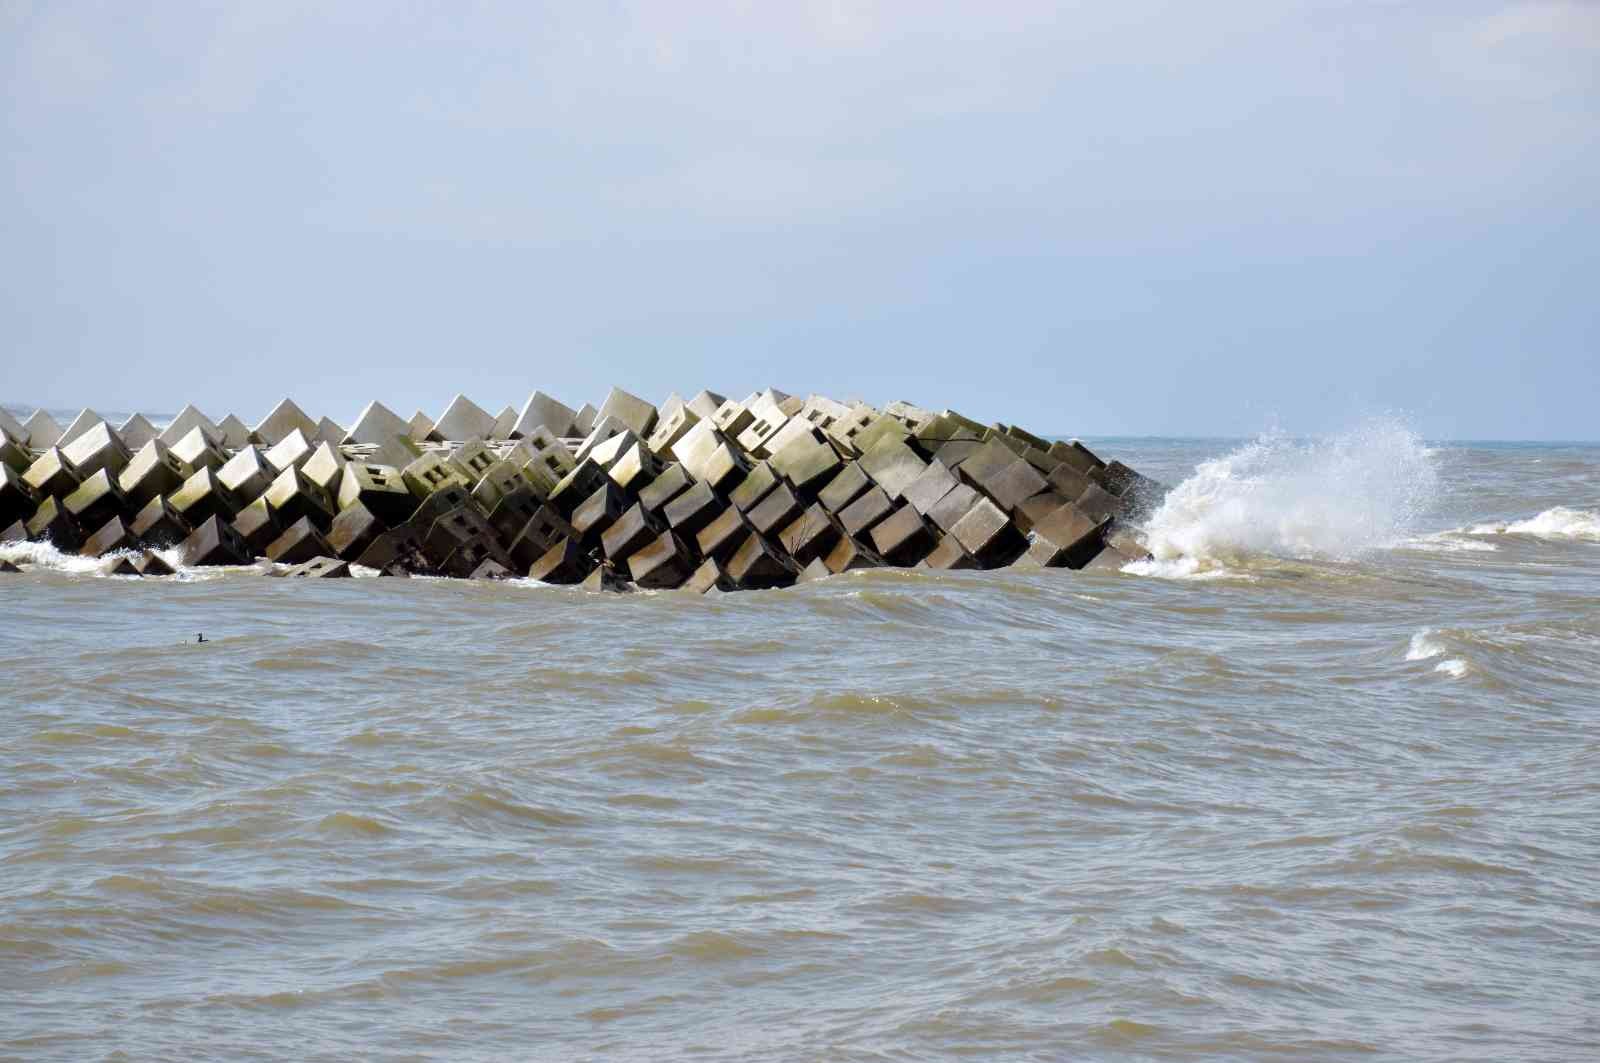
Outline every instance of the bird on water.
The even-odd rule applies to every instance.
[[[197,633],[196,639],[196,643],[206,643],[207,641],[202,633]]]

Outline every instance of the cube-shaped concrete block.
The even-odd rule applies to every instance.
[[[828,438],[846,455],[857,455],[862,451],[857,442],[863,432],[867,430],[879,417],[879,412],[872,407],[862,403],[856,403],[823,429]]]
[[[132,506],[141,508],[158,496],[168,494],[178,489],[186,478],[181,464],[165,445],[157,439],[147,443],[136,452],[119,476],[119,485]]]
[[[251,443],[252,431],[236,415],[228,414],[216,423],[215,427],[219,438],[216,440],[218,447],[230,450],[236,450]]]
[[[753,532],[747,521],[738,509],[730,506],[717,516],[696,534],[696,542],[701,555],[725,564]]]
[[[815,498],[841,467],[842,463],[832,446],[817,439],[808,431],[805,435],[797,436],[775,453],[770,460],[772,467],[791,484],[799,495],[807,499]]]
[[[45,497],[26,524],[28,540],[48,542],[63,552],[77,551],[83,540],[83,531],[65,510],[60,500],[53,497]]]
[[[253,500],[263,495],[278,474],[277,470],[267,463],[262,452],[254,445],[248,445],[241,449],[218,470],[217,477],[220,482],[242,499]]]
[[[13,436],[0,429],[0,468],[7,468],[16,473],[21,474],[33,463],[33,456],[26,447],[20,436]]]
[[[707,420],[713,417],[725,400],[725,397],[703,389],[685,403],[685,408],[689,410],[702,420]]]
[[[1091,519],[1098,521],[1109,518],[1122,516],[1127,511],[1127,504],[1125,500],[1108,492],[1096,483],[1092,483],[1074,501],[1077,508]]]
[[[330,547],[339,558],[353,561],[368,549],[379,535],[388,530],[384,523],[374,514],[359,502],[341,510],[332,523],[326,537]]]
[[[318,557],[296,564],[283,574],[287,578],[322,579],[351,578],[352,574],[348,562],[336,557]]]
[[[202,428],[196,427],[170,446],[170,452],[178,461],[186,476],[191,476],[196,472],[204,469],[216,472],[226,464],[227,459],[219,448],[210,441]]]
[[[737,440],[753,423],[755,419],[754,413],[742,403],[732,400],[725,400],[711,417],[714,425],[726,438]]]
[[[316,449],[309,437],[297,428],[268,449],[265,456],[268,463],[280,472],[291,468],[300,469],[310,458]]]
[[[542,427],[551,437],[556,438],[575,434],[576,412],[554,398],[536,390],[524,404],[513,428],[513,434],[519,438],[525,438]]]
[[[27,438],[28,446],[36,452],[58,445],[63,428],[43,409],[37,410],[22,422],[22,427]]]
[[[727,508],[727,504],[714,493],[706,483],[698,482],[669,502],[663,512],[668,525],[681,536],[692,540],[694,536]]]
[[[817,500],[831,513],[838,514],[873,486],[873,482],[860,467],[858,462],[850,462],[843,465],[817,495]]]
[[[266,549],[265,556],[275,562],[288,565],[297,565],[317,557],[334,555],[335,551],[309,518],[301,518],[288,526]]]
[[[750,510],[747,516],[752,526],[763,535],[774,536],[801,512],[802,503],[787,484],[779,483],[763,500]]]
[[[30,434],[24,426],[11,413],[0,407],[0,434],[8,437],[20,446],[26,447],[29,442]]]
[[[265,556],[268,548],[284,531],[284,527],[264,497],[258,497],[239,512],[231,522],[232,528],[248,546],[252,556]]]
[[[622,514],[602,535],[601,539],[605,557],[615,564],[620,564],[656,537],[665,527],[664,522],[640,503],[636,503]]]
[[[296,431],[300,431],[307,441],[317,438],[319,431],[318,424],[289,398],[284,398],[250,431],[253,438],[266,447],[271,448]]]
[[[373,401],[367,405],[341,441],[346,444],[364,444],[379,445],[396,436],[412,436],[412,425],[380,402]]]
[[[851,537],[864,538],[874,526],[888,516],[894,509],[895,504],[881,487],[874,484],[837,515],[844,532]]]
[[[547,501],[565,516],[570,516],[577,506],[607,485],[614,485],[605,469],[593,460],[585,458],[559,480],[548,494]]]
[[[1050,455],[1070,465],[1078,471],[1086,475],[1105,465],[1103,461],[1079,441],[1074,440],[1066,442],[1054,442],[1046,449]]]
[[[202,466],[185,480],[179,488],[168,496],[168,502],[196,530],[214,515],[223,521],[230,521],[245,505],[217,479],[216,474],[211,468]]]
[[[797,567],[780,553],[761,535],[752,533],[726,563],[726,573],[740,590],[766,589],[793,585],[797,576]]]
[[[1012,519],[1019,531],[1026,535],[1032,532],[1038,522],[1070,500],[1053,491],[1047,489],[1027,499],[1012,511]]]
[[[325,492],[330,499],[337,500],[339,496],[344,470],[348,463],[336,445],[321,440],[316,446],[311,455],[301,467],[301,472],[306,478]]]
[[[1029,557],[1034,563],[1048,567],[1083,568],[1101,551],[1107,520],[1093,518],[1069,502],[1036,522],[1033,532],[1034,541],[1029,551]]]
[[[1052,490],[1068,500],[1078,498],[1093,482],[1089,476],[1068,462],[1061,462],[1045,477]]]
[[[459,393],[434,422],[433,430],[442,440],[454,442],[486,438],[492,435],[495,422],[495,417]]]
[[[913,566],[928,555],[935,544],[932,532],[919,514],[910,506],[902,505],[891,514],[874,524],[869,534],[874,550],[890,564],[901,567]]]
[[[356,560],[356,564],[366,568],[376,569],[383,573],[403,571],[409,574],[430,574],[435,570],[422,551],[422,530],[413,525],[407,524],[392,529],[377,536],[372,543]]]
[[[680,589],[691,593],[704,594],[714,590],[721,591],[730,591],[735,589],[733,582],[726,574],[722,567],[717,561],[708,558],[699,565]]]
[[[592,404],[586,403],[576,411],[574,419],[574,435],[585,435],[591,431],[599,419],[599,411]]]
[[[595,562],[570,539],[562,538],[547,551],[528,571],[528,577],[541,582],[562,585],[581,583],[595,568]]]
[[[481,478],[498,460],[495,454],[481,438],[473,438],[464,442],[451,453],[450,459],[457,467],[465,472],[469,484],[475,485]]]
[[[943,534],[933,549],[918,567],[944,571],[977,569],[981,566],[965,549],[955,535]]]
[[[762,501],[771,490],[779,483],[781,478],[767,461],[761,461],[753,465],[744,479],[729,495],[731,503],[742,512],[747,513]]]
[[[698,479],[702,480],[720,494],[729,495],[743,483],[751,471],[751,465],[741,452],[724,441],[714,449],[698,470],[690,470]]]
[[[40,454],[23,474],[23,479],[34,492],[42,498],[51,497],[63,498],[75,490],[81,481],[59,448],[53,446]]]
[[[962,547],[986,569],[1010,564],[1027,549],[1027,541],[1011,522],[1007,514],[986,497],[978,501],[961,520],[957,522],[950,535],[959,541]]]
[[[920,514],[926,516],[938,502],[958,484],[956,476],[939,462],[931,462],[924,469],[903,491],[904,500]]]
[[[283,523],[291,526],[304,518],[321,530],[328,529],[335,515],[335,505],[325,492],[311,482],[296,468],[290,467],[283,470],[263,495]]]
[[[514,430],[518,417],[517,411],[510,406],[506,406],[496,415],[494,425],[486,439],[499,442],[510,441],[514,435]],[[473,578],[478,578],[475,573]]]
[[[112,552],[131,550],[136,546],[136,541],[121,516],[112,516],[91,535],[80,549],[81,556],[98,558]]]
[[[175,570],[162,558],[152,550],[144,550],[132,558],[133,565],[142,577],[148,578],[170,576],[175,574]]]
[[[152,548],[165,548],[184,542],[194,529],[164,496],[156,496],[140,509],[130,525],[131,533],[141,546]]]
[[[737,438],[738,445],[752,458],[763,459],[769,457],[771,452],[768,448],[768,441],[778,434],[790,419],[775,410],[766,410],[757,415],[755,419]]]
[[[340,482],[338,504],[342,508],[360,504],[389,525],[394,526],[403,522],[417,509],[417,500],[405,483],[401,471],[395,467],[372,463],[352,461],[347,464]]]
[[[618,388],[613,388],[600,409],[600,419],[613,418],[620,421],[642,439],[648,438],[657,420],[657,411],[651,404]]]
[[[247,564],[253,559],[248,548],[221,517],[212,515],[196,526],[181,548],[183,563],[189,567],[239,565]],[[209,473],[209,470],[203,470],[201,474]]]
[[[691,551],[674,531],[662,531],[654,540],[629,555],[627,565],[630,577],[637,586],[649,589],[673,589],[684,583],[695,568],[695,560]]]
[[[15,521],[25,519],[35,512],[43,497],[18,473],[8,466],[0,466],[0,527],[6,526]]]
[[[948,534],[982,496],[968,484],[960,483],[953,488],[930,509],[927,514],[928,519],[942,531]]]
[[[615,418],[607,417],[597,422],[573,453],[575,461],[580,462],[594,457],[595,450],[607,442],[620,436],[627,436],[623,443],[613,444],[613,448],[638,439],[637,434],[632,432],[625,423]],[[606,456],[615,457],[609,447]],[[603,467],[605,462],[599,458],[595,458]]]
[[[826,557],[834,548],[843,536],[842,530],[833,517],[817,503],[813,503],[781,529],[777,540],[794,560],[803,566]]]
[[[85,530],[97,529],[113,516],[133,515],[134,511],[109,470],[102,468],[87,479],[63,501],[63,507],[78,525]]]
[[[623,490],[637,493],[656,479],[666,469],[666,463],[642,442],[635,442],[624,450],[608,468],[609,475]]]
[[[538,494],[525,484],[518,486],[502,493],[492,507],[486,511],[488,522],[502,540],[509,543],[532,518],[547,509]],[[480,483],[479,488],[474,490],[472,498],[482,509],[480,492],[484,484]]]
[[[609,481],[598,489],[573,510],[569,524],[574,532],[574,540],[586,548],[592,548],[600,544],[602,536],[634,502],[622,489]]]
[[[926,470],[926,462],[901,439],[882,439],[858,459],[862,468],[891,499],[901,499],[906,489]]]
[[[63,456],[81,479],[86,479],[105,469],[114,479],[127,465],[132,456],[121,439],[110,425],[102,422],[91,427],[62,449]]]
[[[63,431],[56,445],[65,451],[69,448],[72,443],[98,425],[106,423],[104,418],[92,409],[85,408],[75,417]]]
[[[637,492],[638,499],[647,511],[658,515],[663,514],[667,505],[690,487],[694,481],[681,465],[675,463],[667,466],[646,486]]]
[[[982,442],[970,440],[953,440],[938,445],[937,449],[932,452],[932,458],[952,471],[956,470],[962,462],[983,451],[986,445]]]
[[[402,479],[417,500],[424,499],[441,488],[450,485],[459,486],[464,492],[470,492],[476,481],[464,470],[441,454],[429,452],[407,465],[402,471]]]
[[[560,540],[568,539],[575,543],[579,542],[580,536],[576,529],[550,506],[540,506],[511,540],[508,552],[515,563],[516,570],[525,573]]]
[[[681,407],[671,415],[660,419],[648,440],[648,446],[653,453],[665,459],[682,460],[681,456],[675,454],[673,448],[692,430],[701,422],[700,416],[685,407]]]

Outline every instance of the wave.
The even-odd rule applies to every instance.
[[[1557,505],[1525,520],[1506,522],[1492,522],[1477,524],[1461,530],[1462,534],[1477,536],[1522,535],[1549,541],[1581,541],[1600,542],[1600,512],[1593,510],[1579,510]]]
[[[74,575],[115,578],[138,578],[113,576],[112,570],[120,560],[134,558],[142,554],[142,550],[119,550],[97,557],[89,557],[62,551],[50,543],[29,541],[9,541],[0,544],[0,559],[36,570],[49,570]],[[202,571],[181,565],[181,549],[174,547],[152,551],[172,568],[177,578],[198,578]],[[230,571],[229,569],[208,569],[206,573]]]
[[[1433,453],[1414,432],[1393,418],[1377,418],[1325,440],[1295,440],[1279,434],[1268,434],[1222,457],[1198,464],[1194,474],[1169,493],[1141,530],[1154,560],[1126,565],[1128,572],[1180,578],[1216,578],[1247,557],[1262,556],[1308,560],[1353,560],[1404,541],[1417,519],[1431,505],[1439,485]]]
[[[1422,628],[1411,637],[1405,657],[1408,662],[1429,660],[1445,656],[1450,649],[1442,642],[1437,632],[1430,628]],[[1435,664],[1434,671],[1445,674],[1453,678],[1461,678],[1468,673],[1468,663],[1460,658],[1448,658]]]

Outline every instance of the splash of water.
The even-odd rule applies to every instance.
[[[1548,541],[1600,541],[1600,512],[1556,506],[1524,520],[1509,522],[1494,522],[1475,525],[1465,530],[1468,535],[1524,535]]]
[[[1415,433],[1393,418],[1379,418],[1325,440],[1295,440],[1279,434],[1267,434],[1225,456],[1198,465],[1195,474],[1174,489],[1151,516],[1143,532],[1155,560],[1129,566],[1128,571],[1195,579],[1252,556],[1310,559],[1351,560],[1400,543],[1431,502],[1439,484],[1432,453]]]

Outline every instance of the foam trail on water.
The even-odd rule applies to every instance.
[[[1412,430],[1392,418],[1379,418],[1325,440],[1295,440],[1279,434],[1267,434],[1225,456],[1198,465],[1194,474],[1171,492],[1148,521],[1143,533],[1154,560],[1126,566],[1128,572],[1174,578],[1212,578],[1252,555],[1307,559],[1350,560],[1398,544],[1430,503],[1439,483],[1432,453]]]

